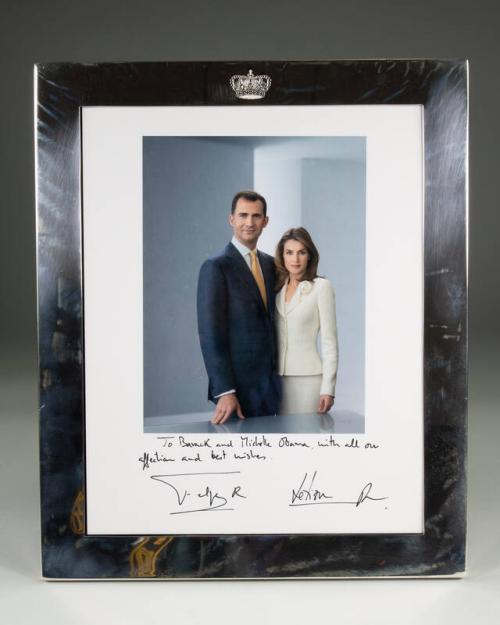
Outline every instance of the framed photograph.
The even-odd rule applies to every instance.
[[[467,62],[435,60],[368,61],[46,64],[36,66],[36,153],[43,577],[54,579],[175,579],[463,576],[465,568],[467,349]]]

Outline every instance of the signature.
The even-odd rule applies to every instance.
[[[292,490],[290,507],[314,505],[336,504],[353,505],[357,508],[363,503],[368,500],[373,501],[381,501],[389,498],[387,497],[375,497],[370,494],[373,488],[372,482],[368,482],[361,490],[358,496],[354,500],[344,501],[335,500],[333,496],[322,490],[315,488],[314,484],[317,474],[316,469],[311,476],[306,472],[298,488]]]
[[[183,473],[178,474],[156,475],[150,476],[152,480],[158,481],[168,487],[173,496],[177,509],[169,514],[183,514],[197,512],[228,511],[235,510],[229,506],[239,499],[246,499],[241,485],[232,483],[230,485],[216,488],[209,483],[210,479],[202,479],[202,486],[189,486],[190,490],[179,483],[188,477],[221,476],[239,474],[239,471],[227,472]]]

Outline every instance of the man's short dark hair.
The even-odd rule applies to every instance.
[[[237,202],[241,198],[251,202],[260,201],[263,206],[263,213],[265,217],[267,214],[267,203],[264,197],[258,193],[254,191],[239,191],[234,197],[232,201],[231,210],[231,214],[234,214]]]

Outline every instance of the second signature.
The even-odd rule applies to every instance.
[[[376,497],[371,494],[373,489],[373,483],[369,482],[363,486],[360,492],[351,500],[337,500],[327,492],[319,489],[315,487],[315,482],[317,475],[317,471],[314,471],[311,475],[306,471],[298,488],[293,488],[291,492],[291,500],[289,507],[332,504],[343,505],[352,505],[357,508],[366,501],[380,501],[388,499],[388,497]]]

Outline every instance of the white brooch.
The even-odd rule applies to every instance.
[[[301,281],[299,288],[300,294],[304,294],[305,295],[311,292],[312,288],[312,286],[311,282],[307,281],[303,281],[302,283]]]

